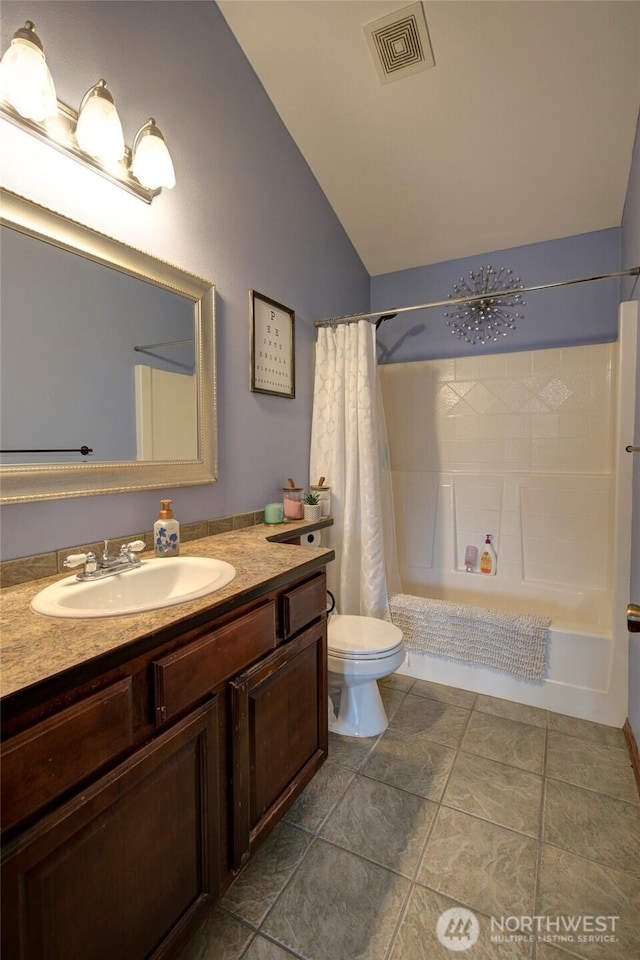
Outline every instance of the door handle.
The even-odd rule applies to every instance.
[[[627,627],[629,632],[640,632],[640,605],[629,603],[627,607]]]

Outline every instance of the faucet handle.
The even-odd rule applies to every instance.
[[[123,546],[122,550],[125,552],[133,552],[135,553],[145,551],[146,545],[143,540],[135,540]]]
[[[87,553],[80,553],[78,554],[71,554],[65,559],[63,563],[63,567],[70,569],[79,566],[83,564],[87,561],[88,557]]]
[[[63,567],[70,569],[84,564],[84,573],[92,573],[96,571],[97,567],[97,562],[95,553],[91,552],[86,553],[72,554],[63,561]]]

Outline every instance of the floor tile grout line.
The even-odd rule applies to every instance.
[[[410,884],[413,882],[410,875],[403,873],[398,869],[376,860],[372,857],[360,852],[355,851],[330,838],[323,836],[318,836],[316,840],[323,842],[343,852],[355,857],[392,874],[406,881]]]
[[[263,932],[263,925],[276,905],[290,885],[305,861],[310,851],[317,843],[319,839],[317,836],[313,836],[305,851],[269,907],[261,919],[258,927],[258,931],[262,936]],[[274,936],[264,930],[264,935],[272,940]],[[280,942],[274,939],[274,942],[278,943]]]
[[[519,771],[525,773],[542,778],[544,775],[544,765],[541,771],[534,771],[524,767],[511,763],[506,760],[496,760],[495,758],[486,756],[482,754],[478,754],[466,749],[461,746],[459,751],[467,756],[471,756],[497,763]]]
[[[554,776],[544,773],[545,779],[575,787],[591,794],[620,802],[634,808],[640,808],[640,796],[638,800],[631,800],[590,787],[565,779],[558,775]]]
[[[592,747],[599,747],[608,751],[612,750],[613,752],[625,754],[627,758],[629,755],[627,745],[619,746],[612,744],[604,743],[604,742],[582,737],[576,736],[572,734],[566,734],[560,731],[551,728],[547,728],[548,732],[579,741],[581,744],[588,745]]]
[[[407,891],[395,925],[390,938],[385,955],[385,960],[389,960],[393,953],[398,936],[403,923],[406,917],[414,888],[414,884],[409,882]]]
[[[640,881],[640,872],[635,873],[622,867],[595,858],[575,851],[562,846],[559,843],[546,840],[541,844],[568,854],[573,857],[602,868],[626,875],[637,881]]]
[[[545,810],[547,780],[546,775],[546,771],[548,740],[548,728],[545,728],[545,735],[543,757],[543,776],[541,802],[539,818],[538,845],[536,864],[536,876],[534,890],[534,911],[537,916],[541,895],[541,889],[540,889],[542,870],[542,859],[544,842]],[[536,960],[537,952],[537,945],[535,940],[532,951],[532,960]]]
[[[256,939],[260,937],[270,942],[279,948],[288,956],[296,959],[294,960],[310,960],[305,955],[294,950],[276,939],[272,935],[259,931],[257,931],[255,935],[247,946],[246,950],[242,954],[238,960],[245,960]]]

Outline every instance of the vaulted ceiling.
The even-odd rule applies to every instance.
[[[640,2],[609,0],[590,2],[466,0],[422,3],[436,66],[386,84],[381,83],[363,28],[368,23],[407,6],[406,2],[355,0],[220,0],[219,6],[274,105],[305,158],[371,275],[620,225],[640,104]]]

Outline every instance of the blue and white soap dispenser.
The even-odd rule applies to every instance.
[[[156,556],[161,557],[175,556],[179,555],[180,533],[180,527],[171,508],[172,499],[164,499],[160,501],[162,508],[154,525],[154,544]]]

